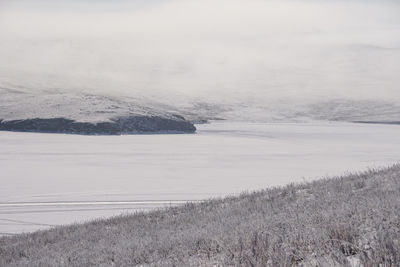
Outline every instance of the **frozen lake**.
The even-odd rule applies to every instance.
[[[9,234],[40,229],[55,225],[77,222],[144,209],[178,204],[190,200],[198,200],[219,196],[317,178],[392,164],[400,160],[400,126],[344,123],[260,124],[252,123],[215,122],[211,124],[197,125],[198,134],[164,135],[90,136],[55,134],[0,132],[0,233]]]

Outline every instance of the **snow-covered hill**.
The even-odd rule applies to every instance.
[[[1,102],[0,109],[0,130],[25,131],[54,132],[88,134],[112,134],[135,133],[149,133],[194,132],[195,128],[191,122],[187,121],[181,116],[171,111],[166,107],[156,107],[151,103],[147,101],[135,99],[119,99],[112,97],[97,95],[64,93],[55,91],[34,93],[21,90],[1,88],[0,93]]]
[[[310,101],[304,102],[300,100],[292,99],[287,99],[268,102],[264,104],[259,104],[240,102],[233,104],[221,105],[214,103],[212,104],[203,102],[194,104],[192,109],[197,111],[192,113],[188,110],[182,112],[186,118],[192,119],[198,117],[212,119],[219,119],[239,121],[264,122],[296,122],[319,121],[369,122],[386,123],[400,123],[400,104],[394,102],[374,100],[359,100],[359,101],[348,99],[332,99],[324,101]]]
[[[283,99],[279,101],[271,101],[264,104],[232,101],[218,102],[205,101],[200,99],[186,99],[185,103],[177,101],[174,105],[173,101],[161,100],[156,101],[143,97],[123,97],[66,92],[54,90],[48,91],[34,91],[21,88],[0,88],[0,97],[2,101],[0,108],[0,130],[55,132],[98,134],[110,134],[156,132],[195,132],[193,124],[218,119],[223,120],[261,122],[296,122],[319,121],[371,122],[384,123],[400,123],[400,106],[394,102],[364,100],[334,99],[323,101],[304,101],[293,99]]]

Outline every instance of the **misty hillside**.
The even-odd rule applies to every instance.
[[[398,123],[400,119],[400,75],[400,18],[400,4],[396,1],[318,1],[296,0],[292,1],[194,0],[129,1],[43,0],[32,1],[22,0],[6,0],[0,2],[0,59],[0,129],[82,133],[189,132],[196,130],[192,124],[217,119],[259,122],[344,121],[354,122]]]
[[[135,117],[155,117],[179,121],[187,120],[194,123],[212,120],[224,120],[262,122],[297,122],[320,121],[371,122],[391,123],[400,121],[400,105],[394,101],[372,100],[354,100],[343,98],[334,98],[324,101],[318,100],[308,100],[293,98],[266,100],[264,104],[244,101],[206,101],[200,98],[189,98],[179,99],[174,102],[162,98],[158,99],[142,96],[122,96],[110,94],[93,94],[86,92],[55,90],[34,90],[21,87],[0,87],[0,98],[2,102],[0,106],[0,120],[9,121],[31,119],[39,119],[62,118],[80,122],[90,123],[109,122],[118,118]]]
[[[390,101],[368,100],[332,99],[325,101],[305,101],[290,98],[272,101],[268,101],[263,105],[240,102],[233,104],[212,103],[202,102],[194,102],[188,107],[183,108],[178,111],[186,117],[194,121],[203,119],[210,120],[217,119],[239,121],[264,122],[299,122],[322,121],[364,122],[389,123],[400,123],[400,104]]]
[[[7,88],[0,88],[0,95],[3,102],[0,108],[0,130],[51,132],[97,134],[109,134],[165,132],[195,132],[194,123],[201,123],[212,120],[248,121],[253,122],[299,122],[322,121],[366,122],[381,123],[400,123],[400,105],[393,102],[366,100],[332,99],[328,101],[303,101],[296,99],[288,99],[262,104],[242,102],[209,102],[193,99],[188,99],[184,102],[171,103],[162,99],[157,100],[146,97],[136,97],[108,95],[100,95],[52,90],[33,91],[22,88],[15,89]]]
[[[175,113],[190,121],[200,121],[204,119],[219,119],[262,121],[332,120],[355,121],[398,121],[400,93],[399,87],[400,79],[400,5],[398,1],[383,0],[317,1],[300,0],[286,1],[202,0],[113,1],[61,0],[5,0],[0,2],[0,89],[0,119],[8,120],[29,117],[39,118],[58,117],[80,121],[100,121],[129,114],[170,118]],[[20,90],[26,94],[17,95]]]
[[[124,99],[99,95],[64,93],[55,91],[35,93],[29,91],[0,88],[0,96],[3,102],[0,108],[0,130],[25,131],[89,134],[118,134],[141,133],[160,133],[183,132],[190,133],[196,130],[192,123],[186,120],[166,106],[160,105],[156,106],[148,101],[133,99]]]
[[[239,196],[212,200],[196,204],[188,203],[182,206],[144,213],[140,213],[80,224],[71,225],[38,232],[0,238],[0,266],[187,266],[398,266],[400,262],[400,226],[398,212],[400,205],[400,167],[396,165],[390,168],[374,171],[370,171],[295,185],[269,189],[253,193],[246,193]]]

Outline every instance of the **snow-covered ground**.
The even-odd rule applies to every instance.
[[[214,122],[210,124],[197,125],[198,134],[164,135],[86,136],[77,135],[0,132],[0,233],[16,233],[40,229],[55,225],[77,222],[144,209],[178,204],[190,200],[197,200],[290,183],[319,178],[329,175],[339,175],[351,171],[357,171],[372,167],[384,166],[397,162],[400,157],[400,126],[344,123],[282,123],[270,124],[234,122]]]

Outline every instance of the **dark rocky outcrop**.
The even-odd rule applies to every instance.
[[[169,118],[154,116],[131,116],[114,118],[109,121],[93,123],[91,122],[81,122],[64,118],[37,118],[18,120],[0,120],[0,130],[5,131],[37,132],[56,133],[87,134],[94,134],[115,135],[124,134],[147,133],[192,133],[196,131],[196,129],[193,124],[182,117],[177,115]]]

